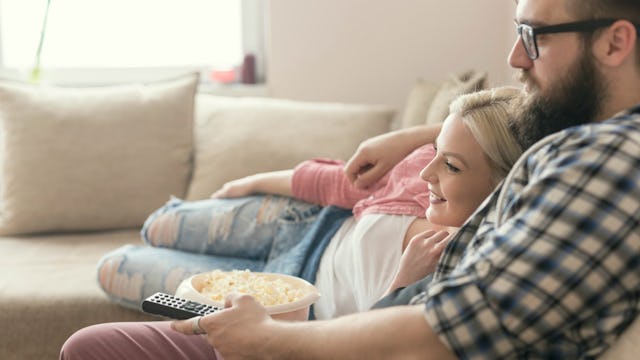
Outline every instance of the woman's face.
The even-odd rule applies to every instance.
[[[436,156],[421,172],[421,178],[429,183],[430,196],[429,200],[430,205],[425,213],[429,221],[436,224],[460,227],[495,187],[492,181],[492,172],[489,162],[482,149],[471,133],[457,114],[451,114],[444,122],[440,133],[436,141]]]

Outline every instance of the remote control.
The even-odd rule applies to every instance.
[[[222,309],[221,308],[177,297],[169,294],[158,292],[144,300],[142,304],[143,311],[153,314],[160,315],[174,319],[182,320],[199,316],[203,316]]]

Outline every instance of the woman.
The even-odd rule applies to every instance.
[[[173,293],[181,280],[192,274],[213,269],[248,269],[254,271],[277,272],[303,277],[317,286],[323,296],[313,307],[313,314],[320,319],[366,310],[390,288],[406,281],[414,271],[402,271],[394,278],[400,264],[402,254],[411,239],[415,239],[408,254],[429,248],[435,258],[442,251],[448,232],[446,227],[459,227],[505,175],[522,151],[508,131],[508,103],[519,91],[512,88],[499,88],[461,97],[451,105],[451,114],[438,141],[450,147],[453,153],[467,152],[471,158],[465,161],[478,165],[470,168],[448,153],[435,154],[432,144],[423,146],[409,155],[382,179],[366,190],[357,189],[345,177],[342,162],[322,159],[304,162],[292,170],[258,174],[230,182],[213,195],[214,199],[192,202],[173,200],[150,216],[142,229],[142,236],[151,246],[126,246],[104,256],[99,265],[99,280],[102,287],[113,300],[138,309],[143,299],[158,291]],[[436,183],[425,192],[426,184],[419,178],[420,170],[433,159],[432,165],[425,169],[425,176],[444,168],[452,179],[466,179],[455,186],[462,194],[446,202]],[[351,209],[354,213],[333,208],[321,208],[328,205]],[[256,193],[282,195],[278,197],[265,195],[246,197]],[[440,243],[432,249],[432,243]]]
[[[433,271],[440,254],[446,243],[448,232],[433,228],[435,224],[459,227],[490,193],[507,173],[520,154],[521,149],[509,131],[509,103],[520,92],[510,88],[498,88],[460,97],[450,105],[451,114],[444,123],[436,142],[436,154],[419,175],[428,183],[428,205],[426,209],[427,220],[415,216],[399,221],[400,225],[387,232],[392,233],[399,229],[404,231],[393,237],[376,237],[376,231],[387,231],[382,227],[394,225],[382,218],[379,228],[375,226],[380,218],[388,215],[366,213],[347,219],[332,238],[321,259],[316,283],[323,295],[324,303],[316,303],[317,316],[336,316],[374,302],[386,291],[407,285]],[[214,350],[203,337],[186,336],[171,330],[169,321],[143,323],[118,323],[97,325],[77,331],[63,346],[61,358],[71,359],[100,354],[104,359],[117,357],[134,358],[214,358]],[[214,196],[244,195],[257,190],[269,190],[260,186],[274,179],[279,193],[288,195],[290,172],[234,181]],[[173,221],[156,222],[163,216],[176,217],[169,212],[165,211],[153,217],[143,231],[147,231],[149,236],[162,238],[161,233],[175,234]],[[381,260],[385,264],[397,264],[392,268],[365,268],[362,264],[379,264]],[[367,293],[363,283],[378,283],[376,293]],[[369,190],[375,192],[386,185],[393,176],[392,172],[386,181]],[[343,273],[345,264],[354,267],[353,274]],[[379,240],[381,245],[370,246],[370,235]],[[411,154],[405,163],[396,166],[410,166],[412,158]],[[358,236],[355,229],[362,224],[366,225]],[[293,194],[298,193],[294,171]],[[397,184],[392,188],[402,190],[403,186]],[[349,286],[361,289],[349,291]],[[413,230],[416,234],[407,236]],[[341,298],[347,292],[347,299]]]

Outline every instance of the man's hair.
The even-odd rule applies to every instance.
[[[635,24],[637,29],[640,27],[640,0],[567,0],[566,4],[569,13],[574,14],[576,18],[580,20],[597,19],[622,19],[627,20]],[[640,68],[640,28],[636,43],[636,63]],[[588,37],[590,35],[584,35]]]
[[[571,13],[575,14],[578,19],[596,19],[605,18],[626,19],[637,24],[640,23],[640,2],[637,0],[567,0],[568,9]]]

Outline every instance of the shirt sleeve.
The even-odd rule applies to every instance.
[[[441,339],[461,358],[469,359],[504,358],[594,358],[605,350],[638,313],[640,294],[640,234],[637,229],[640,224],[640,175],[638,142],[623,136],[591,136],[586,132],[556,141],[535,154],[517,171],[515,179],[505,189],[508,199],[502,212],[503,221],[496,218],[493,230],[484,232],[480,228],[453,270],[440,276],[436,275],[425,296],[426,319]]]
[[[306,201],[318,204],[325,206],[332,205],[344,208],[351,209],[358,201],[371,195],[380,186],[376,185],[368,189],[362,190],[357,188],[350,183],[343,170],[344,161],[319,158],[303,162],[294,168],[294,172],[292,180],[292,190],[294,197]]]

